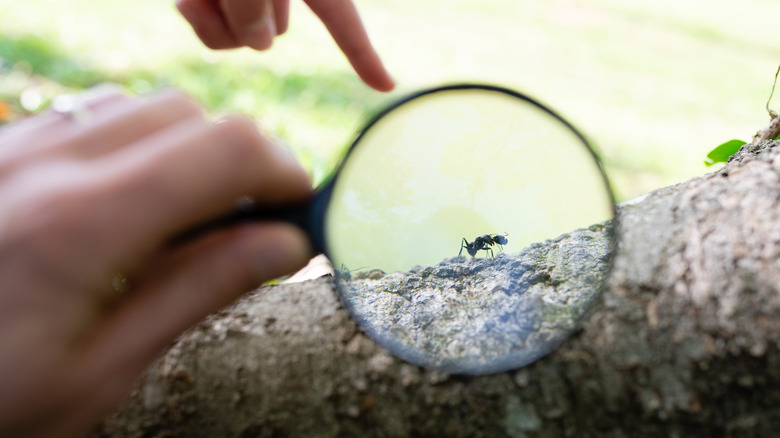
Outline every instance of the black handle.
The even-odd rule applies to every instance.
[[[214,230],[252,221],[281,221],[288,222],[297,226],[305,232],[311,241],[312,247],[317,253],[327,253],[324,232],[324,225],[325,213],[330,196],[331,189],[324,189],[317,192],[315,196],[308,202],[297,204],[266,206],[249,203],[240,206],[229,214],[191,229],[176,237],[173,242],[185,241]]]

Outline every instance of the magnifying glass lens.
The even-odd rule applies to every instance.
[[[403,359],[450,373],[481,374],[503,371],[530,363],[560,345],[597,298],[608,274],[614,237],[609,229],[615,206],[601,166],[582,136],[560,117],[533,100],[508,90],[482,86],[458,86],[425,91],[401,101],[372,121],[355,142],[332,185],[325,221],[326,248],[336,271],[336,283],[345,306],[369,335]]]

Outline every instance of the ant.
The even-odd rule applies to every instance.
[[[493,234],[487,234],[476,237],[473,242],[468,242],[464,237],[462,240],[462,244],[458,256],[460,257],[464,248],[465,248],[470,255],[474,258],[479,250],[483,250],[490,253],[490,257],[494,257],[492,246],[497,245],[503,251],[503,245],[508,244],[507,233],[503,235]]]

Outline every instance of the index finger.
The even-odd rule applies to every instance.
[[[394,88],[395,83],[385,68],[373,47],[358,14],[357,10],[351,0],[303,0],[321,20],[358,75],[367,84],[378,91],[389,91]]]

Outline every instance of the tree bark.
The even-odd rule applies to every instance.
[[[395,358],[365,336],[340,305],[329,278],[262,288],[186,333],[148,369],[123,407],[97,427],[94,437],[254,437],[291,436],[320,437],[398,437],[415,436],[512,437],[773,436],[780,428],[780,151],[780,141],[745,146],[721,171],[652,193],[619,206],[619,247],[610,281],[598,307],[577,333],[552,354],[522,369],[481,377],[451,376],[413,366]]]
[[[780,115],[770,112],[772,116],[769,124],[764,128],[758,132],[757,132],[752,141],[753,144],[760,144],[765,141],[770,141],[776,139],[780,136]]]

